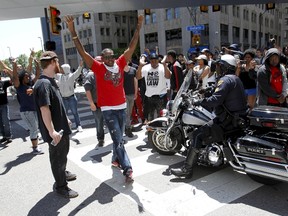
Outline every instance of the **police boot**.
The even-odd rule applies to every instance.
[[[187,157],[185,161],[184,166],[183,166],[180,168],[171,169],[171,173],[178,177],[186,177],[184,178],[188,179],[192,178],[193,172],[193,166],[197,163],[198,155],[198,150],[191,148],[188,153]]]

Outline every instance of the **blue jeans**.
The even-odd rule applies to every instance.
[[[124,146],[123,136],[125,125],[126,113],[126,109],[122,109],[120,110],[112,110],[102,111],[104,118],[110,133],[111,137],[113,141],[113,151],[112,162],[116,160],[118,160],[120,164],[123,169],[123,174],[125,175],[128,169],[132,169],[131,164]]]
[[[100,108],[97,108],[96,111],[92,111],[92,113],[94,117],[96,125],[97,139],[98,141],[103,140],[104,140],[104,121],[102,112]]]
[[[63,102],[65,107],[66,113],[68,116],[69,107],[71,110],[72,114],[73,114],[76,126],[76,127],[81,126],[80,120],[78,112],[77,107],[78,102],[75,94],[71,95],[73,96],[67,97],[63,97]]]
[[[3,138],[11,138],[12,134],[11,133],[11,128],[9,116],[9,109],[7,104],[3,105],[0,105],[0,133],[2,134]]]

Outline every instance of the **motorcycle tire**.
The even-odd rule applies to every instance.
[[[280,181],[273,179],[261,176],[250,174],[247,173],[248,176],[253,180],[259,183],[266,185],[274,185],[279,183]]]
[[[165,136],[165,132],[166,131],[158,129],[160,130],[148,131],[148,143],[152,145],[153,150],[154,150],[160,154],[163,155],[173,155],[180,151],[180,150],[182,147],[181,142],[180,142],[176,139],[175,141],[171,141],[173,146],[171,149],[171,150],[165,148],[161,143],[162,142],[163,142]]]

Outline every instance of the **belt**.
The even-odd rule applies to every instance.
[[[64,99],[68,99],[75,96],[74,95],[73,93],[72,95],[71,95],[67,97],[61,97]]]

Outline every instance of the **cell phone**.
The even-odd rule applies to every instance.
[[[240,60],[241,65],[242,64],[246,64],[246,60]]]

